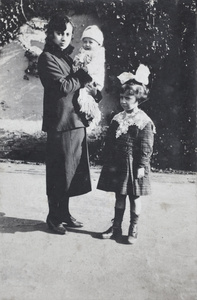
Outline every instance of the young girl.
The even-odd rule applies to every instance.
[[[86,67],[89,75],[93,78],[91,85],[97,89],[97,95],[93,97],[87,93],[87,88],[80,89],[78,100],[78,107],[80,115],[84,117],[84,122],[86,126],[90,125],[91,121],[94,120],[94,126],[98,124],[101,118],[101,113],[98,107],[98,103],[102,97],[100,92],[103,88],[104,84],[105,66],[105,50],[103,46],[103,34],[101,30],[95,25],[91,25],[84,30],[81,38],[82,42],[82,46],[79,50],[79,52],[74,58],[74,63],[73,68],[75,72],[82,67]]]
[[[141,209],[141,195],[148,195],[150,192],[150,183],[149,179],[150,165],[150,160],[153,149],[153,143],[155,128],[152,121],[145,112],[138,108],[138,105],[147,99],[148,90],[145,84],[148,84],[148,80],[149,70],[145,65],[140,65],[135,75],[123,72],[119,77],[122,84],[120,92],[120,101],[123,111],[114,116],[111,123],[107,134],[104,152],[104,165],[99,180],[97,188],[102,190],[115,192],[116,201],[115,206],[115,215],[112,221],[112,226],[106,231],[102,233],[102,238],[109,238],[117,240],[121,237],[122,233],[121,225],[125,209],[127,195],[129,196],[130,204],[130,224],[128,232],[128,242],[132,244],[136,241],[138,232],[137,229],[137,224]]]

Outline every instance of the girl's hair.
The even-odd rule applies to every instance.
[[[63,12],[59,12],[52,16],[47,26],[46,34],[47,35],[46,40],[47,41],[51,41],[49,40],[53,39],[54,31],[59,31],[61,32],[66,30],[68,22],[69,23],[70,23],[74,30],[74,26],[72,22],[68,16]]]
[[[141,84],[133,80],[130,80],[128,81],[122,85],[121,84],[120,93],[130,95],[135,95],[138,102],[140,103],[146,101],[148,97],[149,89],[143,84]]]

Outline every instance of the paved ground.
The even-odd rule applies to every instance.
[[[55,235],[49,232],[45,223],[45,219],[47,212],[47,203],[45,195],[45,167],[41,165],[28,165],[4,162],[0,166],[0,235],[1,239],[0,250],[0,300],[123,300],[192,300],[197,299],[197,290],[196,281],[197,275],[196,218],[195,175],[152,174],[153,190],[152,197],[143,197],[143,210],[140,221],[138,242],[133,246],[109,240],[102,240],[95,238],[96,233],[106,229],[113,214],[114,199],[113,194],[95,190],[100,168],[91,168],[93,188],[93,192],[83,196],[72,198],[71,207],[73,215],[84,222],[84,229],[71,230],[64,236]],[[125,236],[127,232],[129,220],[129,212],[127,207],[123,227]]]

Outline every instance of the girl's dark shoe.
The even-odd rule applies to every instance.
[[[103,240],[104,239],[112,239],[117,240],[121,239],[122,235],[122,222],[125,209],[116,208],[115,206],[115,214],[114,219],[111,220],[112,224],[112,226],[106,231],[102,233]]]
[[[101,234],[103,239],[111,239],[116,240],[120,239],[122,235],[122,231],[121,227],[115,227],[112,225],[109,229]]]
[[[112,226],[106,231],[101,234],[103,239],[112,239],[116,240],[116,241],[121,239],[122,235],[122,222],[125,209],[116,208],[115,206],[115,214],[114,219],[111,220],[112,224]]]
[[[68,227],[76,228],[80,228],[83,227],[83,223],[78,221],[73,217],[70,215],[65,219],[61,221],[64,223],[66,223],[65,225]]]
[[[128,243],[130,244],[134,244],[136,242],[138,233],[138,224],[137,226],[139,216],[135,214],[135,213],[131,211],[130,214],[130,224],[128,234]]]
[[[55,232],[55,233],[60,234],[62,235],[66,233],[66,230],[62,223],[56,224],[55,224],[51,221],[49,217],[48,216],[46,221],[49,228],[50,229]]]
[[[117,219],[112,219],[111,222],[112,222],[112,226],[107,230],[101,234],[103,239],[110,239],[117,240],[121,238],[122,234],[122,229],[121,227],[122,221],[116,220]]]

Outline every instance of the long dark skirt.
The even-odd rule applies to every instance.
[[[68,197],[80,195],[87,193],[92,190],[91,189],[90,172],[87,145],[86,132],[85,128],[79,128],[69,131],[48,133],[47,136],[46,163],[46,177],[47,193],[48,197],[54,199],[61,201],[66,196]]]

